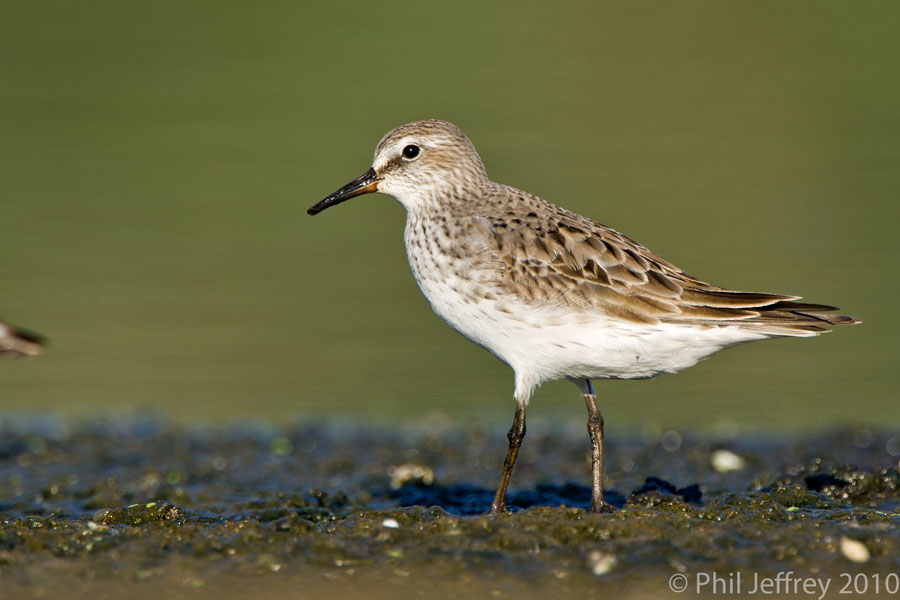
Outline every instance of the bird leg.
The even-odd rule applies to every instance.
[[[515,464],[518,452],[524,438],[526,432],[525,417],[525,404],[517,401],[515,414],[512,426],[507,435],[509,443],[508,452],[504,463],[499,485],[488,514],[499,514],[507,511],[505,501],[507,489],[513,468]]]
[[[584,396],[588,412],[588,418],[587,427],[591,441],[592,455],[592,483],[590,513],[612,512],[615,508],[603,500],[602,471],[602,453],[604,421],[596,403],[592,385],[588,381],[588,392]]]

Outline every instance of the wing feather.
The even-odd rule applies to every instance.
[[[488,210],[477,217],[485,246],[496,255],[502,268],[497,285],[528,303],[558,305],[578,311],[601,311],[608,316],[638,323],[678,322],[713,326],[734,325],[754,328],[773,335],[812,335],[826,330],[821,326],[854,323],[856,319],[842,315],[812,314],[839,310],[832,306],[797,302],[799,296],[729,290],[701,281],[621,233],[530,195],[504,186],[496,196],[507,204],[505,213]]]

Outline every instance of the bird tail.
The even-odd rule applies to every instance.
[[[783,336],[808,337],[828,332],[831,326],[860,324],[862,321],[851,316],[838,314],[830,314],[841,309],[833,306],[792,301],[781,301],[771,305],[757,308],[759,315],[748,319],[739,321],[739,325],[772,335]]]

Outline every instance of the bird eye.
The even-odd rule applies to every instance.
[[[403,148],[402,153],[403,157],[408,160],[414,160],[419,156],[420,152],[420,148],[415,145],[408,145]]]

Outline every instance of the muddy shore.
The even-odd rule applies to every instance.
[[[577,429],[530,430],[514,476],[508,516],[485,517],[505,449],[503,433],[474,428],[398,429],[336,423],[309,423],[281,428],[266,426],[176,426],[152,419],[75,424],[61,419],[0,419],[0,587],[3,597],[146,597],[163,594],[172,597],[452,597],[464,592],[483,597],[600,596],[617,590],[648,597],[670,594],[669,579],[682,574],[692,595],[713,595],[712,574],[731,586],[732,596],[750,596],[755,579],[790,571],[794,576],[832,582],[825,597],[835,597],[849,576],[867,584],[865,596],[891,597],[892,580],[900,575],[900,432],[858,428],[811,435],[719,439],[673,432],[656,439],[611,437],[606,448],[607,499],[619,508],[613,515],[587,514],[589,460],[586,436]]]

